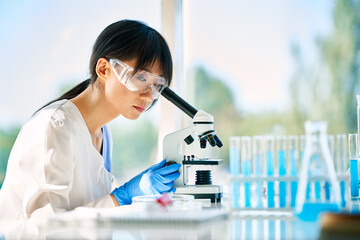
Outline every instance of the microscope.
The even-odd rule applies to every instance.
[[[213,166],[220,165],[223,160],[211,158],[212,154],[212,147],[222,148],[223,144],[216,134],[213,126],[214,122],[213,116],[202,110],[197,110],[185,101],[170,89],[166,87],[161,94],[194,120],[192,126],[176,131],[165,136],[163,142],[163,157],[169,161],[174,161],[182,165],[179,171],[181,175],[175,182],[174,186],[176,190],[175,194],[184,195],[193,195],[195,199],[210,199],[212,206],[220,206],[222,195],[222,187],[217,185],[212,185],[211,174],[211,170],[208,169]],[[195,181],[189,183],[189,174],[190,168],[201,169],[196,171]]]

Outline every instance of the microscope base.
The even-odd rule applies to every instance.
[[[221,203],[221,199],[223,195],[222,188],[221,186],[215,185],[185,185],[187,186],[177,187],[176,186],[176,190],[175,194],[184,195],[194,195],[195,200],[196,199],[210,199],[212,204],[213,203]]]

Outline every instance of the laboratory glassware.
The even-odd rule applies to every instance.
[[[356,95],[357,103],[357,122],[358,134],[358,138],[360,135],[360,95]],[[358,142],[359,144],[359,141]]]
[[[304,154],[306,143],[306,135],[301,135],[300,138],[300,160],[301,164],[299,165],[303,166],[302,165]],[[310,199],[310,197],[311,187],[309,183],[308,182],[306,193],[306,198],[309,199]]]
[[[296,211],[299,217],[304,220],[308,220],[312,221],[317,219],[318,214],[323,211],[339,211],[341,201],[339,184],[334,167],[334,162],[330,152],[326,134],[327,128],[327,122],[315,122],[307,121],[305,122],[306,140],[304,155],[302,161],[296,204]],[[310,193],[310,199],[306,198],[308,184],[315,184],[315,193],[316,194],[316,188],[321,188],[321,184],[326,181],[329,181],[330,185],[330,189],[332,192],[330,199],[326,199]]]
[[[336,166],[335,160],[336,162],[335,153],[335,142],[334,135],[328,135],[327,137],[329,149],[333,160],[334,160],[334,166]],[[325,197],[327,200],[330,199],[330,185],[329,181],[325,181],[324,190],[325,193]],[[317,192],[317,197],[320,198],[320,191],[321,191],[318,187],[316,188]],[[316,186],[318,186],[317,184]],[[336,167],[335,168],[336,170]]]
[[[251,161],[252,157],[251,146],[251,137],[247,136],[243,136],[242,138],[241,136],[241,148],[240,152],[241,156],[240,158],[241,164],[241,173],[245,176],[250,176],[251,172]],[[245,203],[245,207],[251,207],[251,201],[250,203],[251,195],[251,191],[250,193],[251,187],[251,183],[249,182],[244,182],[244,191]]]
[[[230,168],[231,174],[232,176],[236,176],[240,175],[240,169],[241,171],[240,162],[240,137],[236,136],[232,136],[231,138],[230,136],[230,148],[229,146],[230,154]],[[238,182],[233,182],[233,204],[232,204],[234,208],[239,208],[240,198],[239,200],[240,194],[240,183]]]
[[[359,185],[358,164],[358,156],[359,152],[358,139],[358,134],[349,134],[349,151],[350,171],[350,194],[352,198],[358,198],[359,196]]]
[[[264,147],[266,163],[266,167],[267,175],[269,176],[273,176],[274,174],[275,163],[274,162],[274,137],[272,136],[266,136],[264,141]],[[275,207],[274,194],[275,194],[274,189],[274,181],[268,181],[267,186],[267,188],[268,208],[273,208]]]
[[[288,137],[289,145],[288,144],[289,157],[289,171],[290,169],[289,175],[295,178],[298,174],[299,157],[298,148],[298,136],[294,135],[292,135]],[[297,181],[291,181],[290,186],[290,205],[291,207],[295,207],[296,196],[298,185]]]
[[[344,134],[337,134],[336,137],[335,165],[335,169],[337,174],[337,176],[341,177],[341,179],[339,179],[340,183],[341,203],[341,207],[345,207],[347,199],[346,189],[349,187],[346,187],[346,182],[348,185],[348,181],[346,181],[345,177],[348,167],[347,162],[348,164],[347,151],[347,142],[346,135]]]
[[[264,176],[264,171],[263,166],[265,166],[264,161],[263,139],[263,136],[254,136],[253,139],[253,169],[253,175],[256,176]],[[261,180],[256,182],[256,207],[261,208],[263,204],[262,202],[263,190],[263,180],[262,182]]]
[[[278,168],[279,173],[278,171],[279,176],[285,176],[286,174],[286,136],[279,136],[277,137],[276,138],[277,158]],[[284,181],[280,181],[279,184],[279,207],[285,207],[286,205],[286,182]]]

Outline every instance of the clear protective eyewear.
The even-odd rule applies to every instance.
[[[141,94],[148,92],[146,91],[151,91],[151,95],[154,100],[158,98],[163,90],[167,85],[166,79],[160,76],[150,73],[146,71],[138,71],[134,74],[134,68],[131,67],[117,59],[110,59],[109,62],[116,76],[121,83],[131,91]]]

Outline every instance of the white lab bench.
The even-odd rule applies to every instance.
[[[104,221],[92,221],[90,222],[85,220],[81,223],[74,224],[69,222],[63,225],[49,226],[43,232],[47,239],[145,239],[318,239],[320,235],[319,226],[319,222],[302,222],[294,217],[254,216],[235,216],[231,214],[226,218],[208,221],[201,223],[180,222],[174,223],[170,222],[166,223],[150,222],[127,223],[114,220]]]

